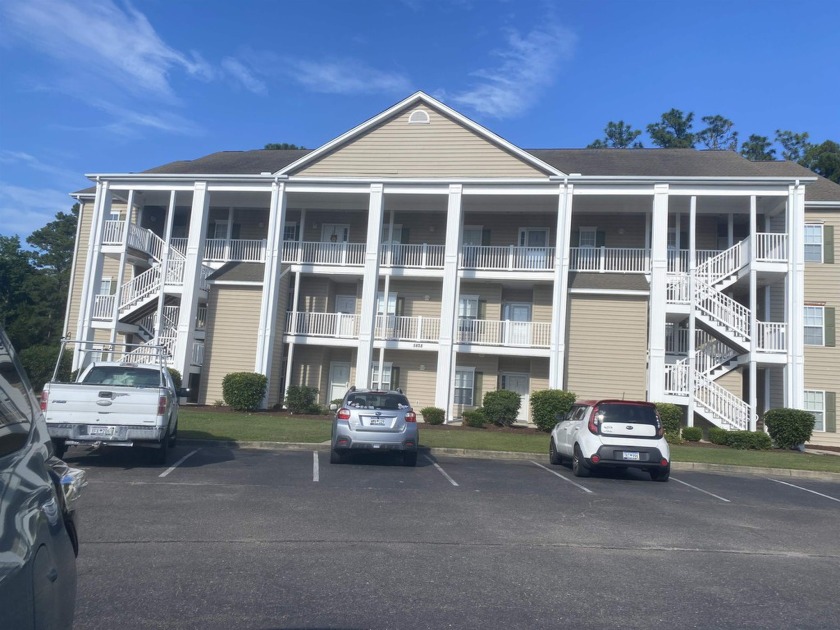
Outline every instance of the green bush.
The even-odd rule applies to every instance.
[[[20,360],[35,391],[40,393],[44,384],[52,379],[53,374],[60,349],[59,346],[36,345],[28,347],[20,352]],[[61,382],[70,380],[70,369],[72,362],[72,352],[65,352],[62,359],[58,377]]]
[[[699,442],[702,438],[702,429],[698,427],[684,427],[682,430],[682,436],[686,441],[693,442]]]
[[[224,400],[233,410],[244,411],[256,410],[260,405],[265,395],[267,384],[266,376],[258,373],[244,372],[228,373],[223,379],[222,386]]]
[[[763,432],[741,431],[728,431],[726,438],[726,445],[732,448],[744,450],[748,449],[757,450],[766,450],[772,447],[771,441],[769,436]]]
[[[463,423],[464,425],[475,428],[483,428],[487,421],[483,408],[480,407],[473,410],[464,411],[462,415]]]
[[[815,417],[807,411],[787,408],[770,409],[765,413],[763,419],[769,433],[770,437],[777,447],[786,449],[793,448],[810,440],[815,424]]]
[[[669,443],[678,443],[681,441],[680,434],[684,416],[684,411],[682,407],[678,405],[669,403],[656,403],[656,407],[667,439]]]
[[[317,403],[317,399],[318,389],[313,387],[290,385],[286,393],[285,402],[286,406],[291,413],[299,414],[312,413],[318,413],[320,410]]]
[[[709,436],[709,440],[714,444],[721,445],[727,445],[727,437],[729,433],[727,430],[721,428],[715,427],[711,427],[708,432]]]
[[[180,372],[177,369],[169,367],[171,368],[167,368],[175,385],[175,389],[178,390],[182,387],[182,377]]]
[[[421,414],[425,423],[432,425],[440,425],[444,423],[445,417],[445,412],[443,409],[435,407],[426,407],[421,410]]]
[[[506,390],[488,391],[484,396],[483,403],[484,413],[487,420],[501,426],[510,426],[515,422],[518,415],[521,404],[521,395],[515,392]]]
[[[575,400],[576,396],[573,392],[555,389],[535,391],[531,396],[530,401],[532,413],[532,420],[539,429],[546,432],[550,432],[557,422],[556,416],[559,414],[565,414],[570,410]]]

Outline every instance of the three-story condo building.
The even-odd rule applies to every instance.
[[[281,403],[290,384],[316,387],[322,405],[342,396],[349,386],[402,387],[415,407],[440,406],[451,419],[480,404],[484,392],[502,388],[522,394],[521,421],[529,421],[529,393],[549,388],[567,389],[582,397],[620,397],[684,404],[690,421],[735,429],[754,428],[763,410],[781,406],[807,408],[817,413],[822,442],[836,442],[836,396],[840,359],[834,346],[834,313],[839,301],[833,234],[840,215],[840,187],[792,163],[751,163],[733,152],[681,150],[527,150],[519,148],[420,91],[316,150],[222,152],[137,173],[90,174],[97,187],[75,194],[82,207],[67,318],[66,336],[90,340],[164,343],[198,403],[221,401],[223,377],[233,371],[255,371],[268,376],[267,408]]]

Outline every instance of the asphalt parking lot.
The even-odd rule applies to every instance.
[[[363,456],[346,465],[329,465],[326,450],[268,451],[182,443],[175,451],[169,468],[154,466],[146,453],[117,449],[93,452],[76,446],[67,453],[68,462],[87,470],[90,482],[81,502],[77,629],[190,628],[551,628],[563,627],[796,628],[831,627],[840,616],[836,586],[840,568],[840,482],[675,470],[669,483],[655,483],[636,470],[579,480],[567,468],[550,466],[545,457],[528,460],[493,460],[421,455],[417,468],[402,467],[395,461]]]

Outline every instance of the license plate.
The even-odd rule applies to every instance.
[[[385,426],[386,423],[384,418],[372,418],[370,421],[370,425],[373,426]]]
[[[640,456],[639,452],[625,452],[627,451],[623,452],[623,460],[638,461],[640,460]]]
[[[116,431],[116,427],[112,426],[89,426],[88,429],[88,435],[95,436],[109,437],[114,435]]]

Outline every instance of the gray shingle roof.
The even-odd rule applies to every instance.
[[[262,283],[264,279],[264,263],[234,262],[230,262],[225,264],[207,277],[209,281],[218,280],[241,282],[258,282]]]

